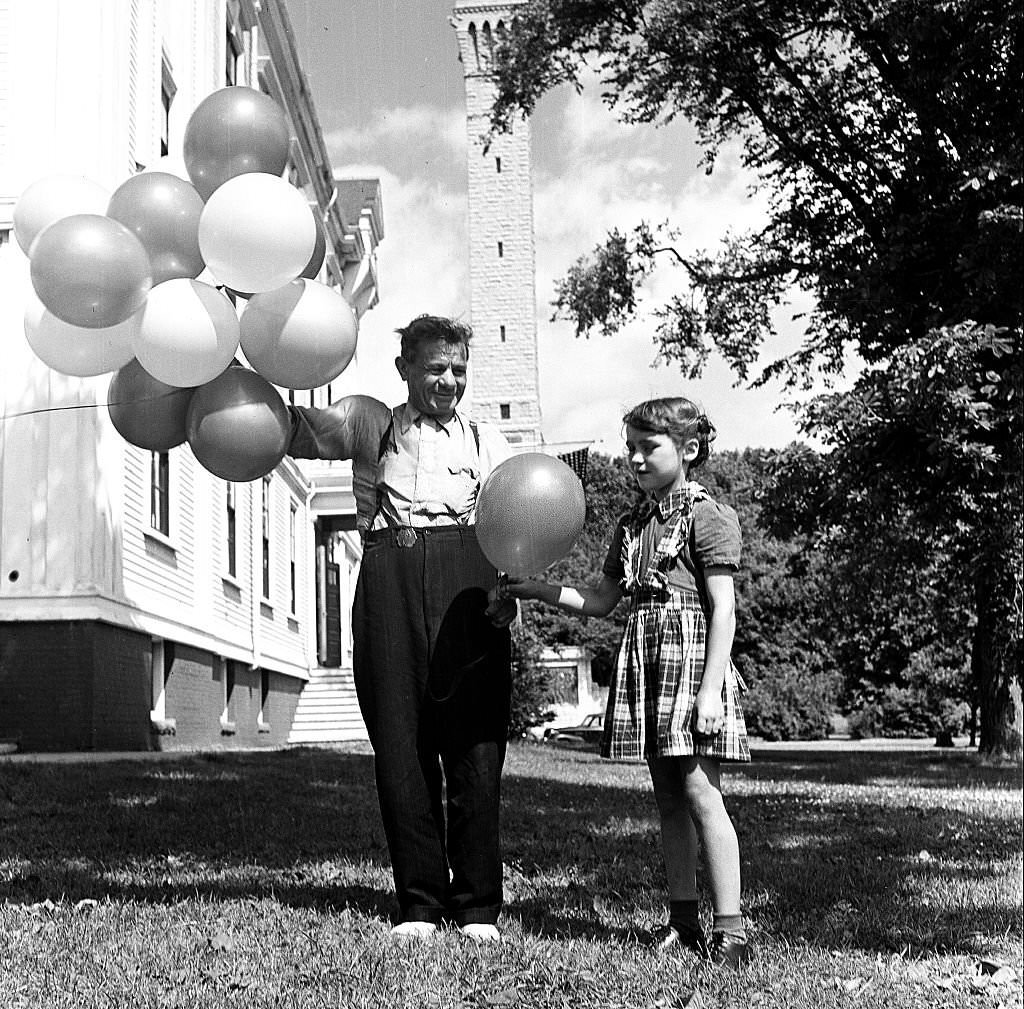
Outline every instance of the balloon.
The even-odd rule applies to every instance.
[[[477,538],[484,555],[498,569],[517,578],[537,574],[567,554],[581,534],[585,518],[585,498],[582,485],[570,467],[560,460],[542,453],[523,453],[507,460],[494,469],[481,486],[477,502],[475,519]]]
[[[120,223],[104,216],[89,214],[79,214],[63,218],[46,227],[36,238],[30,250],[30,273],[33,286],[41,301],[55,316],[73,325],[91,328],[111,327],[129,318],[142,306],[152,285],[151,267],[145,249],[133,233]]]
[[[229,300],[214,288],[191,279],[179,278],[167,281],[153,288],[147,300],[134,341],[134,352],[140,363],[151,376],[169,385],[180,387],[199,386],[219,375],[232,361],[239,345],[238,318]]]
[[[286,167],[290,144],[290,129],[284,112],[270,97],[252,88],[241,86],[229,86],[210,94],[194,110],[186,126],[183,154],[189,177],[203,199],[207,200],[216,189],[228,180],[244,173],[265,173],[280,177]]]
[[[205,262],[218,282],[239,292],[259,293],[275,289],[297,278],[310,260],[315,247],[316,227],[305,198],[301,192],[282,179],[264,173],[249,173],[226,181],[208,200],[199,222],[199,246]]]
[[[93,376],[117,370],[133,357],[133,339],[139,320],[139,313],[114,326],[105,328],[80,327],[69,324],[53,315],[33,293],[29,292],[24,321],[24,327],[27,340],[34,353],[51,368],[66,375],[81,377]]]
[[[316,280],[322,267],[326,253],[326,238],[323,226],[317,208],[310,207],[316,228],[315,246],[309,261],[298,276],[309,279]]]
[[[326,240],[322,225],[320,221],[317,208],[310,207],[317,230],[314,250],[307,264],[298,277],[315,280],[319,274],[326,254]],[[247,292],[236,290],[232,288],[225,288],[228,292],[238,298],[248,299],[253,297],[253,292]]]
[[[127,442],[140,448],[162,452],[184,443],[186,439],[186,415],[194,389],[170,386],[152,377],[137,360],[132,359],[117,371],[110,381],[107,399],[108,412],[115,428]]]
[[[68,175],[54,175],[36,181],[26,188],[15,205],[13,215],[14,233],[21,248],[28,255],[33,241],[45,227],[62,218],[79,214],[104,214],[109,198],[109,191],[91,180],[80,176]]]
[[[128,178],[112,195],[107,210],[107,216],[122,223],[135,234],[147,252],[152,269],[154,285],[176,278],[196,278],[205,267],[198,243],[198,226],[204,203],[192,185],[171,174],[160,172],[144,172]]]
[[[356,347],[357,325],[354,313],[343,296],[327,286],[311,280],[301,278],[273,291],[254,295],[247,304],[240,318],[241,346],[248,361],[256,371],[275,385],[292,389],[310,389],[326,384],[342,373],[352,359]]]
[[[228,368],[215,379],[196,390],[189,406],[186,424],[188,441],[197,459],[206,469],[225,480],[243,482],[257,479],[273,470],[285,455],[290,436],[290,416],[280,395],[266,379],[246,368],[235,366]]]

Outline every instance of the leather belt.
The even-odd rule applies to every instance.
[[[425,531],[409,526],[401,526],[372,530],[365,535],[365,542],[387,542],[401,548],[411,548],[416,544],[419,534]]]

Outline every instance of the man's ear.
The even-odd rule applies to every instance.
[[[400,355],[395,358],[395,365],[398,372],[403,381],[408,381],[408,362]]]
[[[698,438],[692,438],[684,442],[679,451],[682,459],[687,462],[692,462],[698,455],[700,446]]]

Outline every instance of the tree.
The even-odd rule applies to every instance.
[[[860,642],[847,630],[847,648],[858,650],[884,673],[912,668],[915,651],[929,656],[932,666],[919,672],[932,683],[939,681],[953,699],[976,699],[982,713],[981,740],[1021,738],[1020,707],[1022,523],[1024,519],[1024,424],[1020,407],[1024,392],[1024,356],[1020,332],[966,324],[936,331],[904,348],[887,369],[866,370],[850,392],[819,397],[810,403],[803,425],[833,449],[815,463],[798,453],[777,459],[773,493],[766,494],[768,526],[783,535],[797,527],[822,530],[819,542],[835,563],[835,595],[844,600],[845,617],[870,614],[861,625],[884,631],[873,637],[860,630]],[[885,622],[903,624],[903,634],[884,634]],[[969,639],[970,688],[962,674]],[[866,681],[881,682],[863,661]],[[930,617],[926,633],[919,623]]]
[[[722,353],[743,381],[773,333],[772,311],[794,287],[812,293],[815,304],[800,351],[771,363],[755,380],[775,375],[805,383],[817,369],[836,371],[849,346],[873,369],[873,388],[885,387],[887,371],[914,347],[922,354],[952,327],[977,350],[975,364],[989,353],[983,334],[998,330],[1019,343],[1022,307],[1020,45],[1022,15],[1018,6],[995,0],[774,0],[729,4],[716,0],[666,0],[658,3],[567,0],[533,0],[522,7],[496,57],[495,129],[517,110],[530,113],[541,94],[562,83],[579,86],[582,66],[596,61],[607,101],[629,122],[656,123],[681,114],[696,125],[709,172],[724,144],[740,142],[745,162],[771,200],[767,223],[756,233],[729,236],[713,254],[681,255],[669,228],[640,221],[630,233],[615,232],[593,255],[577,262],[557,288],[556,309],[584,331],[594,327],[610,333],[639,309],[643,282],[660,256],[682,269],[679,294],[655,309],[659,352],[695,376],[712,350]],[[982,707],[982,751],[1022,756],[1019,532],[1000,518],[1011,513],[1017,422],[972,428],[980,410],[970,408],[960,431],[992,452],[982,512],[962,525],[946,524],[949,551],[967,554],[982,535],[984,560],[974,575],[976,626],[972,658]],[[890,449],[882,458],[916,485],[906,508],[957,495],[966,472],[926,465],[917,447],[907,453],[883,435],[901,416],[879,413],[875,433]],[[877,458],[847,453],[853,476],[880,509],[903,504],[902,490],[882,472]],[[926,388],[931,416],[956,399],[959,390],[944,371]],[[984,372],[974,372],[965,387],[984,404]],[[844,410],[843,400],[822,401],[812,423],[829,424],[823,410]],[[1017,600],[1017,619],[1006,619],[1006,600]],[[1002,405],[1019,419],[1020,397]]]

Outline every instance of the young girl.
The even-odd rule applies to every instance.
[[[505,592],[519,599],[536,599],[589,616],[607,616],[626,593],[632,599],[609,695],[602,748],[603,757],[647,760],[660,816],[662,844],[669,889],[669,919],[654,938],[660,949],[690,948],[720,966],[736,968],[751,954],[740,909],[740,863],[737,837],[720,790],[720,763],[750,760],[744,720],[737,696],[743,686],[730,658],[735,628],[734,572],[739,563],[741,539],[735,511],[712,500],[704,487],[688,478],[707,458],[716,431],[706,416],[687,398],[668,398],[641,403],[624,416],[628,459],[638,484],[650,497],[619,520],[599,581],[589,587],[576,588],[528,580],[510,581]],[[699,921],[696,876],[699,845],[703,850],[714,915],[710,945]]]

